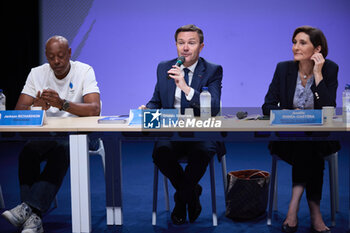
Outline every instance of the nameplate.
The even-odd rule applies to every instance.
[[[0,126],[42,126],[44,122],[45,114],[44,110],[9,110],[7,111],[0,111]]]
[[[143,116],[142,109],[130,109],[129,116],[129,125],[141,125],[142,123]]]
[[[270,115],[270,124],[273,125],[322,125],[323,121],[322,110],[314,109],[309,109],[307,110],[271,110]]]

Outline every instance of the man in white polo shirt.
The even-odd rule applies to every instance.
[[[98,116],[100,113],[100,96],[93,68],[86,64],[76,61],[71,61],[71,49],[66,38],[59,36],[53,36],[47,41],[45,54],[49,63],[33,68],[29,74],[25,85],[20,96],[16,106],[16,110],[28,110],[32,107],[40,107],[46,111],[47,116],[63,117],[72,116]],[[58,191],[69,166],[69,148],[67,140],[52,140],[48,141],[28,141],[19,155],[19,175],[20,191],[22,203],[13,209],[5,211],[2,216],[15,226],[22,228],[22,233],[39,233],[43,232],[41,216],[48,210]],[[40,162],[47,161],[44,169],[40,172]]]

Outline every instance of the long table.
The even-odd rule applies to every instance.
[[[97,120],[101,117],[76,117],[72,118],[48,118],[46,124],[41,127],[0,127],[1,140],[7,140],[15,138],[27,139],[29,138],[58,137],[69,138],[70,148],[70,166],[72,217],[72,232],[91,232],[91,214],[89,164],[89,157],[88,143],[89,137],[102,137],[106,147],[106,212],[108,225],[123,225],[122,210],[122,179],[121,172],[122,168],[121,157],[121,149],[123,141],[146,140],[152,141],[161,140],[206,140],[210,139],[226,141],[259,141],[282,140],[339,140],[343,143],[350,143],[350,128],[340,121],[336,121],[331,124],[327,124],[320,126],[270,126],[269,121],[259,120],[241,120],[221,118],[223,125],[219,128],[177,128],[143,129],[139,126],[129,126],[125,124],[98,124]],[[349,229],[350,227],[350,206],[349,208]]]

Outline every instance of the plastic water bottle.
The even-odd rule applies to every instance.
[[[343,118],[343,122],[349,124],[350,124],[350,84],[346,84],[345,89],[343,92],[342,96],[343,106],[343,113],[342,111]]]
[[[2,89],[0,89],[0,110],[6,110],[6,98],[4,94]]]
[[[211,95],[208,90],[208,87],[204,87],[203,86],[202,91],[200,94],[200,117],[204,119],[207,119],[211,117]]]

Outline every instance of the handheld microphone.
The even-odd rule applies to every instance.
[[[176,66],[180,67],[185,61],[185,57],[183,56],[179,56],[181,57],[178,57],[176,62],[175,65]],[[167,79],[171,79],[168,73]]]

